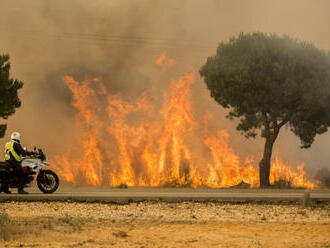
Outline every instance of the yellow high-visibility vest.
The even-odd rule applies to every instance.
[[[10,159],[10,154],[12,154],[12,155],[16,161],[20,162],[22,158],[22,156],[18,155],[14,149],[14,145],[15,141],[14,140],[10,140],[10,141],[6,143],[5,148],[5,159],[6,161]]]

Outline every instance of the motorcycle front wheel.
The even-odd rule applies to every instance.
[[[39,189],[44,193],[45,193],[49,194],[54,192],[58,189],[59,183],[59,179],[57,175],[53,171],[49,170],[41,170],[38,175],[37,178],[37,184]]]

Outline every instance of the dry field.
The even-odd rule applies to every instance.
[[[0,203],[0,247],[124,247],[137,247],[141,248],[154,247],[330,247],[330,205],[303,207],[296,205],[265,205],[243,204],[203,203],[150,203],[146,202],[123,205],[88,203],[69,203],[52,202],[48,203],[34,202],[11,202],[7,203]]]

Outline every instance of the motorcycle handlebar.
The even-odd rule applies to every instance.
[[[34,153],[28,156],[34,157],[41,158],[39,159],[45,160],[46,158],[46,157],[43,152],[42,149],[38,149],[37,151],[36,147],[35,147],[33,152],[28,152],[30,153]]]

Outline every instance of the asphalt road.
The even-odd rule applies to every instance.
[[[9,201],[68,201],[91,202],[114,202],[121,203],[145,201],[164,201],[171,202],[194,201],[207,201],[232,202],[300,202],[304,196],[306,190],[281,190],[269,189],[265,190],[259,189],[213,189],[159,188],[130,188],[126,189],[110,188],[105,189],[91,188],[61,188],[56,192],[52,194],[43,194],[35,188],[28,188],[29,195],[22,195],[16,194],[17,190],[12,188],[13,194],[9,195],[0,193],[0,202]],[[330,202],[330,190],[310,190],[310,196],[313,201],[322,202]]]

